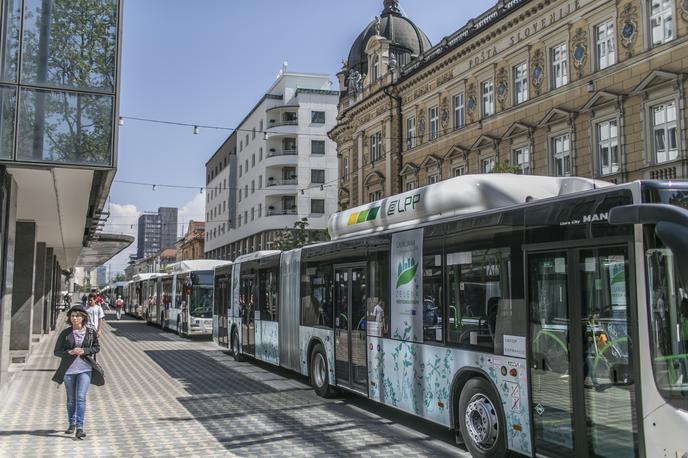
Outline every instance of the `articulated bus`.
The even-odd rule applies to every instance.
[[[169,273],[158,278],[161,292],[157,318],[150,320],[165,329],[175,330],[180,336],[197,335],[206,335],[211,336],[213,332],[213,300],[214,272],[217,267],[231,264],[230,262],[214,260],[188,260],[169,265]]]
[[[453,429],[475,457],[503,456],[508,450],[527,456],[684,457],[688,451],[688,272],[688,200],[688,182],[641,181],[617,185],[579,178],[558,178],[494,174],[461,176],[332,215],[329,224],[332,241],[285,252],[260,252],[238,257],[232,266],[231,284],[219,290],[228,295],[227,326],[216,326],[218,343],[228,342],[236,360],[249,356],[308,375],[317,394],[325,397],[342,388]]]
[[[129,283],[129,292],[128,294],[129,300],[125,302],[125,309],[126,313],[138,318],[144,318],[147,320],[150,313],[149,310],[151,303],[155,301],[158,295],[157,278],[161,275],[157,273],[141,273],[135,275]]]

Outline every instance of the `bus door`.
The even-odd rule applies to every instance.
[[[241,275],[240,286],[240,305],[241,327],[242,336],[241,334],[242,352],[254,356],[255,354],[255,312],[257,307],[256,286],[256,276],[253,272],[252,274]]]
[[[215,281],[214,302],[215,310],[215,314],[217,317],[217,334],[218,344],[224,347],[229,347],[228,325],[228,308],[229,294],[230,274],[221,274],[216,276]]]
[[[635,314],[633,290],[628,286],[634,272],[629,257],[629,244],[623,243],[528,252],[527,263],[530,340],[530,365],[531,411],[536,453],[557,456],[607,457],[636,456],[639,451],[635,376],[636,367],[633,343]]]
[[[367,364],[366,341],[366,269],[364,264],[352,266],[335,267],[335,375],[337,384],[357,390],[367,395]]]

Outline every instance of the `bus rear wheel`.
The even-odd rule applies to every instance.
[[[459,400],[458,424],[461,430],[462,436],[469,451],[475,458],[483,458],[502,457],[506,455],[505,422],[500,400],[492,386],[487,380],[477,377],[468,381],[462,390]]]
[[[234,359],[238,362],[242,362],[245,359],[241,353],[239,344],[239,340],[237,332],[235,328],[232,332],[231,343],[231,348]]]
[[[329,383],[329,374],[327,360],[324,349],[321,344],[316,344],[311,354],[310,369],[310,378],[311,384],[318,395],[326,398],[332,396],[334,391]]]

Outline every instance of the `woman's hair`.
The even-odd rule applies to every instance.
[[[88,322],[88,315],[86,312],[79,310],[72,310],[72,311],[68,313],[66,320],[66,324],[71,325],[71,315],[75,313],[80,315],[83,319],[83,325],[85,326]]]

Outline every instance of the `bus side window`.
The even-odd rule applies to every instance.
[[[425,237],[423,245],[422,277],[423,279],[422,303],[423,325],[423,342],[443,342],[444,309],[443,298],[444,293],[443,282],[443,257],[442,253],[443,243],[443,237]]]

